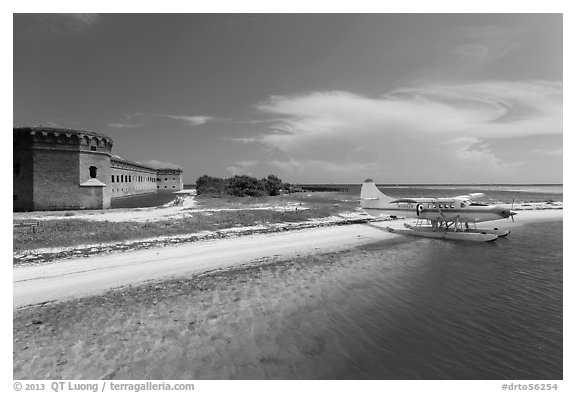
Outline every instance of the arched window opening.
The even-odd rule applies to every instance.
[[[89,167],[90,177],[92,178],[96,178],[97,176],[97,167],[93,166],[91,166]]]

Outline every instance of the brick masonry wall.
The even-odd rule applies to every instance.
[[[13,211],[29,211],[33,210],[33,170],[32,151],[26,150],[15,149],[13,153]]]
[[[34,176],[33,180],[34,210],[57,210],[80,209],[102,209],[110,206],[110,197],[106,199],[105,186],[81,186],[81,181],[90,179],[88,167],[92,165],[99,167],[99,176],[102,180],[106,175],[109,158],[104,155],[88,154],[77,151],[53,148],[55,149],[33,149]]]

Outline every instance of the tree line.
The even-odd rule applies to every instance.
[[[247,196],[256,197],[269,195],[274,196],[290,189],[291,185],[287,183],[283,183],[281,179],[273,174],[261,179],[245,175],[237,175],[227,179],[214,177],[203,175],[197,179],[196,184],[197,195],[216,194],[224,194],[242,197]]]

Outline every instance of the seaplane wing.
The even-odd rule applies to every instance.
[[[426,198],[400,198],[402,199],[398,199],[390,201],[389,203],[393,204],[402,203],[417,203],[421,202]]]
[[[463,200],[461,201],[469,200],[478,199],[484,196],[486,194],[482,193],[470,193],[470,194],[454,197],[454,199]]]
[[[394,230],[398,233],[407,232],[416,236],[455,239],[467,239],[479,241],[490,241],[502,236],[508,235],[509,231],[478,229],[469,228],[469,223],[474,224],[481,222],[512,218],[517,213],[509,208],[497,205],[485,205],[477,203],[470,203],[469,200],[481,198],[484,193],[473,193],[456,197],[442,197],[422,198],[424,197],[394,199],[382,193],[371,179],[367,179],[362,186],[361,190],[360,201],[361,208],[369,214],[376,217],[382,217],[389,216],[395,218],[399,217],[414,218],[420,222],[418,229],[411,227],[406,230]],[[422,222],[427,222],[426,228],[422,228]],[[469,233],[476,233],[471,237]]]

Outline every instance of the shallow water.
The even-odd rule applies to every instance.
[[[241,367],[230,377],[244,378],[367,379],[562,379],[562,220],[530,225],[516,225],[510,236],[493,243],[481,244],[402,237],[369,245],[341,254],[315,258],[297,268],[265,268],[258,289],[266,300],[260,310],[267,314],[259,317],[251,335],[257,345],[251,354],[239,348],[235,359],[258,361],[258,374],[245,374]]]

